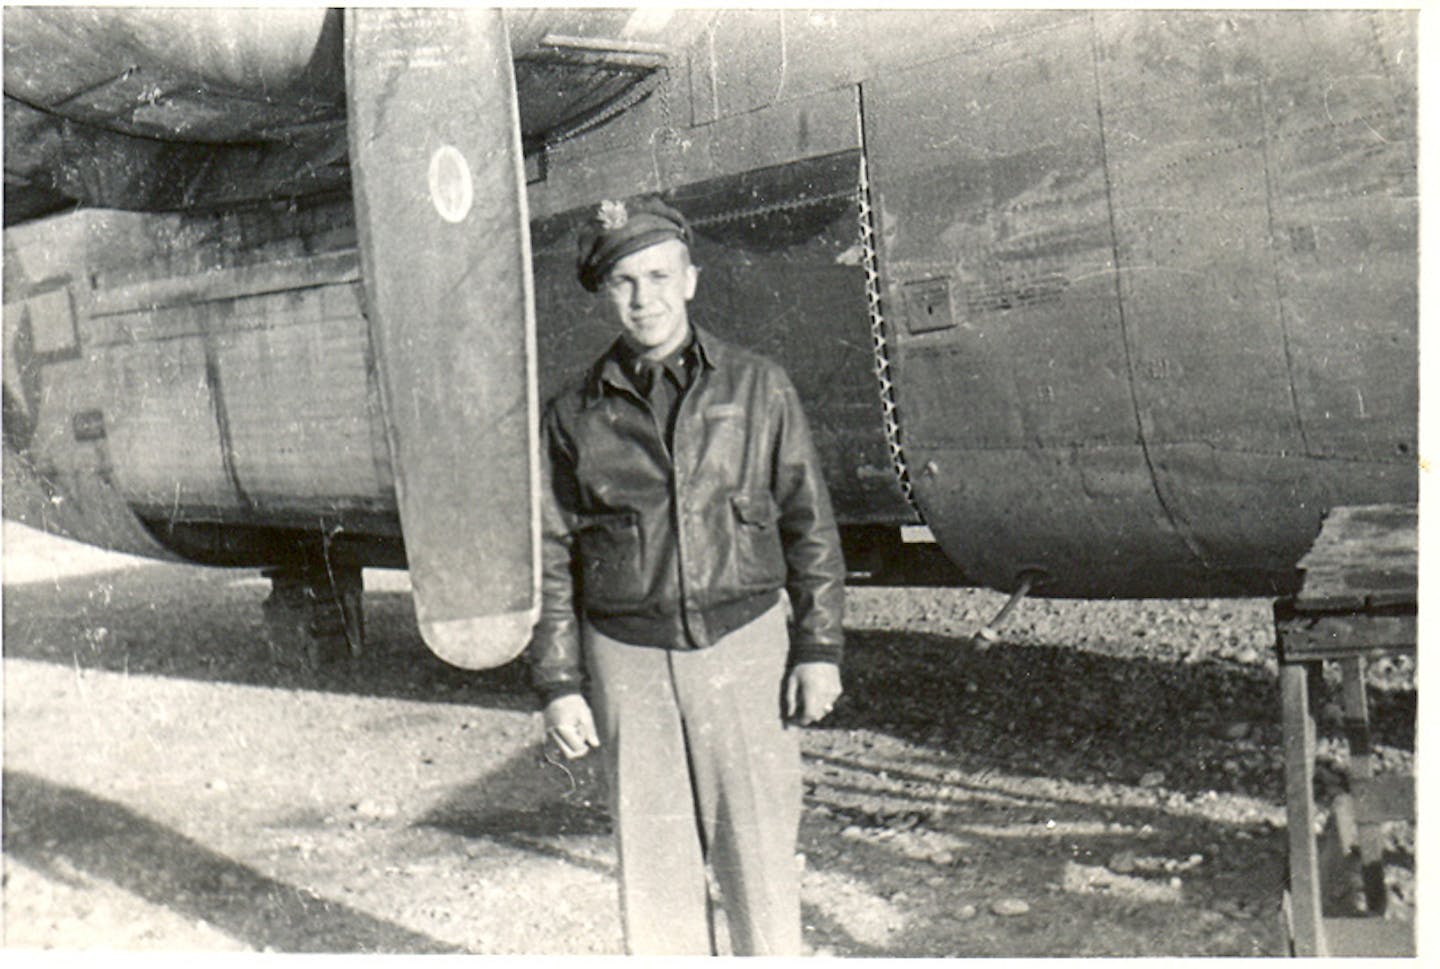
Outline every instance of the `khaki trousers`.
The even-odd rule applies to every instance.
[[[624,644],[585,626],[584,640],[619,855],[621,906],[627,949],[632,954],[714,954],[714,934],[704,866],[709,862],[724,904],[734,955],[801,955],[799,872],[795,857],[802,793],[797,731],[782,725],[781,707],[788,643],[784,607],[778,606],[705,650],[679,651]]]

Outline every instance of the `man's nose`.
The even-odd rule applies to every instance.
[[[641,307],[647,303],[650,296],[651,287],[648,283],[641,281],[635,284],[631,291],[631,305],[636,308]]]

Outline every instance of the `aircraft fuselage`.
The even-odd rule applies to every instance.
[[[780,360],[795,380],[813,423],[840,520],[860,535],[924,523],[967,581],[1011,589],[1029,572],[1049,595],[1274,595],[1294,587],[1295,565],[1330,506],[1416,500],[1417,320],[1415,21],[1413,12],[718,12],[623,113],[532,146],[528,188],[542,398],[614,337],[573,275],[574,229],[597,200],[660,191],[695,221],[701,279],[692,314],[702,325]],[[5,230],[6,511],[105,545],[220,564],[270,565],[315,545],[358,565],[405,562],[349,195],[332,194],[199,212],[81,210]]]

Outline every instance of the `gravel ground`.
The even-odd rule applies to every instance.
[[[549,762],[520,664],[476,675],[435,661],[418,639],[404,573],[366,572],[369,650],[355,661],[315,673],[270,652],[259,631],[267,584],[250,573],[162,565],[101,552],[4,524],[4,946],[14,949],[613,954],[621,951],[612,849],[596,765]],[[1004,601],[986,590],[855,588],[850,596],[846,694],[830,719],[804,736],[808,793],[801,838],[806,941],[821,956],[1283,955],[1279,910],[1285,863],[1281,733],[1268,601],[1025,601],[990,644],[972,637]],[[1371,675],[1380,756],[1387,769],[1413,766],[1415,703],[1413,666],[1389,661]],[[1387,830],[1386,869],[1395,917],[1414,918],[1414,826]],[[1321,705],[1321,797],[1337,790],[1343,757],[1336,706]]]

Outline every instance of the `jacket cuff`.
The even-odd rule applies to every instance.
[[[793,642],[791,652],[791,665],[809,662],[827,662],[839,665],[843,655],[843,643],[809,642]]]
[[[566,681],[552,684],[534,684],[534,689],[540,699],[541,706],[544,707],[555,700],[568,695],[583,694],[581,685],[574,682]]]

